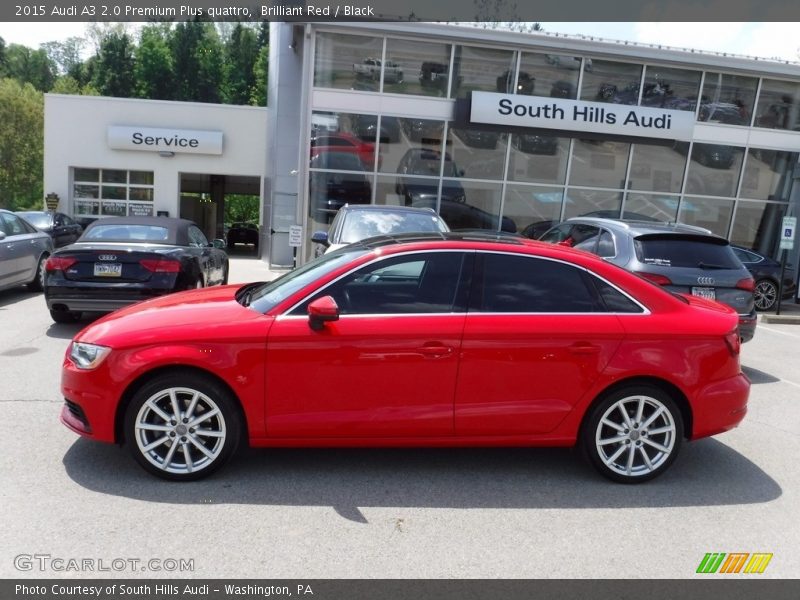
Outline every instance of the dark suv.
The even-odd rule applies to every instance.
[[[737,256],[727,240],[701,228],[682,224],[581,217],[569,219],[545,232],[539,240],[573,247],[591,252],[614,264],[636,273],[674,292],[693,295],[718,301],[732,307],[739,315],[739,332],[743,342],[752,339],[756,325],[756,314],[754,306],[754,280]]]

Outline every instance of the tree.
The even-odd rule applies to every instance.
[[[139,46],[136,53],[135,68],[135,95],[142,98],[170,100],[175,98],[177,93],[175,82],[175,74],[172,54],[170,50],[169,39],[171,28],[167,23],[147,25],[141,29]]]
[[[254,83],[251,94],[250,104],[257,106],[267,106],[267,93],[268,79],[269,57],[269,46],[264,46],[259,51],[258,58],[254,66]]]
[[[31,84],[38,90],[45,92],[50,90],[55,81],[56,75],[56,66],[44,50],[33,50],[25,46],[17,44],[12,44],[6,48],[6,76]]]
[[[31,208],[41,208],[43,200],[43,94],[28,83],[22,83],[13,79],[8,78],[0,80],[0,207],[16,210]]]
[[[5,41],[0,35],[0,77],[4,77],[6,74],[7,61],[6,54],[6,46]]]
[[[234,27],[225,46],[226,61],[225,66],[225,91],[224,98],[227,103],[234,104],[248,104],[255,84],[255,67],[258,57],[257,37],[252,28],[244,26],[240,23]]]
[[[170,39],[177,91],[176,99],[186,101],[221,102],[221,90],[223,83],[223,51],[218,34],[212,23],[196,20],[176,24]]]
[[[92,80],[93,85],[103,96],[128,97],[133,96],[134,82],[134,48],[130,37],[125,33],[120,34],[115,32],[108,35],[102,40]]]
[[[86,45],[86,41],[83,37],[72,36],[63,41],[52,41],[41,44],[40,48],[44,50],[53,63],[57,66],[59,74],[68,74],[82,63],[81,55],[82,49]]]
[[[270,39],[270,25],[269,21],[261,21],[259,25],[258,42],[259,49],[269,45]]]

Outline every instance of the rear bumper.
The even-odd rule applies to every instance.
[[[165,295],[175,291],[174,289],[142,288],[135,290],[125,290],[93,287],[81,288],[69,288],[57,286],[45,288],[45,298],[48,309],[55,311],[78,312],[111,312],[129,305]]]
[[[757,315],[754,309],[751,314],[743,315],[739,314],[739,321],[738,326],[739,332],[742,342],[750,341],[754,336],[757,323]]]
[[[742,421],[746,414],[750,387],[750,381],[742,372],[737,376],[708,385],[699,392],[693,405],[693,424],[691,438],[696,439],[710,436],[724,432],[734,428]]]

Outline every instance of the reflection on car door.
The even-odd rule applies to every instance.
[[[476,267],[476,281],[465,326],[455,405],[455,435],[516,435],[539,434],[551,431],[563,420],[597,379],[620,344],[624,332],[618,316],[606,312],[589,275],[577,268],[555,260],[489,252],[480,258]]]
[[[461,338],[464,325],[466,300],[474,253],[468,252],[440,251],[377,259],[324,289],[286,315],[278,318],[270,331],[267,348],[267,383],[266,392],[267,434],[271,437],[363,437],[448,436],[453,434],[453,407]],[[341,314],[338,321],[327,323],[322,331],[311,331],[306,314],[308,301],[327,295],[334,297]]]

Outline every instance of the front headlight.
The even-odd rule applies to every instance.
[[[86,370],[94,369],[101,364],[105,357],[109,354],[111,349],[107,347],[92,344],[73,342],[71,346],[69,356],[78,368]]]

